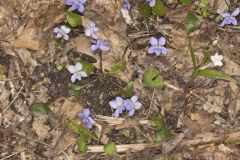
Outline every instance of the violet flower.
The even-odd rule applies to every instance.
[[[64,40],[69,40],[68,32],[69,33],[71,31],[70,28],[67,27],[63,25],[59,28],[58,27],[54,28],[53,32],[54,31],[56,34],[57,32],[56,38],[61,38],[62,36]]]
[[[99,38],[98,37],[96,34],[99,29],[97,28],[95,23],[94,22],[90,22],[92,23],[86,25],[85,30],[85,36],[94,38],[95,39]]]
[[[81,81],[82,77],[87,77],[87,76],[86,72],[82,71],[82,64],[80,63],[75,64],[77,65],[69,65],[67,68],[69,72],[73,74],[71,77],[71,80],[73,83],[77,80]]]
[[[90,110],[87,108],[83,110],[83,111],[79,113],[79,117],[87,128],[90,129],[94,126],[92,125],[96,122],[89,116],[90,114]]]
[[[159,38],[159,40],[155,39],[157,38],[152,37],[150,40],[151,47],[149,47],[148,52],[149,54],[153,54],[154,53],[158,56],[161,54],[165,54],[163,55],[167,54],[167,48],[164,47],[165,43],[166,43],[166,39],[163,37]]]
[[[128,111],[128,115],[131,116],[133,116],[135,112],[135,110],[137,110],[141,108],[142,104],[138,101],[138,97],[136,96],[132,96],[131,99],[128,99],[124,100],[124,105],[127,111]]]
[[[221,14],[221,15],[224,19],[222,23],[219,25],[222,27],[226,25],[232,24],[236,26],[237,24],[237,19],[234,17],[238,16],[239,12],[240,14],[240,9],[238,8],[237,8],[231,13],[233,14],[230,14],[226,12]]]
[[[86,0],[66,0],[66,4],[69,5],[73,6],[72,7],[73,12],[75,10],[77,10],[81,13],[85,12],[84,11],[84,3],[86,3]]]
[[[124,100],[120,97],[115,97],[117,98],[109,102],[109,104],[111,107],[111,108],[115,109],[115,111],[114,115],[117,119],[121,113],[122,114],[125,109],[124,102]]]
[[[147,0],[147,2],[149,2],[150,7],[151,7],[155,6],[156,0]]]
[[[124,5],[123,6],[126,10],[130,10],[130,6],[131,8],[129,1],[128,0],[124,0]]]
[[[108,46],[110,43],[109,42],[101,41],[95,39],[93,40],[92,41],[91,49],[93,52],[99,50],[105,52],[109,51],[109,47]]]

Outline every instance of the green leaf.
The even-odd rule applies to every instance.
[[[67,21],[71,27],[77,27],[81,25],[82,25],[82,17],[79,15],[75,13],[68,11],[66,15]]]
[[[94,71],[94,65],[91,63],[87,61],[81,60],[77,61],[77,62],[81,63],[83,67],[82,69],[85,73],[86,71],[86,73],[89,77]]]
[[[201,0],[201,3],[205,5],[208,5],[209,1],[210,0]]]
[[[152,7],[152,12],[154,15],[158,15],[163,16],[166,14],[167,10],[167,9],[164,4],[161,0],[156,0],[156,2],[153,8]]]
[[[78,137],[77,142],[77,147],[80,152],[86,152],[87,148],[87,143],[89,139],[89,135],[83,134],[82,134]]]
[[[71,120],[67,120],[66,123],[66,127],[74,132],[75,132],[79,134],[84,134],[94,139],[96,139],[96,138],[95,136],[90,133],[92,132],[89,132],[87,128],[86,128],[80,124],[78,124]]]
[[[154,123],[157,129],[157,130],[161,130],[164,126],[164,119],[162,115],[159,116],[153,119],[153,123]]]
[[[190,11],[190,13],[189,11],[185,20],[185,27],[187,34],[189,34],[195,30],[199,25],[200,23],[198,19],[192,11]]]
[[[145,4],[139,7],[139,12],[143,17],[147,19],[148,18],[150,17],[151,13],[151,8],[148,3]]]
[[[108,144],[104,146],[104,152],[108,155],[112,155],[112,154],[117,152],[117,148],[114,142],[109,142]]]
[[[219,70],[210,69],[206,69],[204,70],[200,70],[197,72],[197,76],[200,76],[209,78],[220,79],[232,82],[238,84],[240,84],[240,82],[237,81],[229,75]]]
[[[155,140],[157,141],[161,141],[171,136],[170,130],[168,128],[164,127],[160,130],[156,131],[155,136]]]
[[[151,67],[146,70],[145,71],[143,75],[143,83],[145,87],[152,89],[156,88],[157,89],[161,89],[163,87],[164,83],[163,77],[161,76],[157,70]]]
[[[197,68],[196,60],[196,57],[194,53],[194,49],[193,51],[191,40],[189,40],[188,46],[189,52],[191,56],[192,61],[195,72]]]
[[[192,0],[180,0],[181,4],[184,5],[188,5],[192,3],[194,1]]]
[[[126,87],[122,88],[120,92],[123,97],[131,97],[133,93],[133,83],[131,82],[129,82]]]
[[[0,64],[0,76],[4,74],[4,68],[2,64]]]
[[[120,59],[112,68],[111,66],[111,70],[110,73],[113,74],[119,71],[124,69],[125,68],[127,63],[126,62],[124,58]]]
[[[68,88],[69,86],[69,93],[71,96],[80,97],[83,92],[83,87],[79,85],[75,84],[71,84],[73,83],[69,84]]]
[[[40,103],[34,103],[32,104],[30,110],[31,108],[31,111],[38,113],[44,114],[48,114],[50,110],[46,104]]]

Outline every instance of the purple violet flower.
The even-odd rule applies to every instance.
[[[99,38],[98,37],[96,34],[99,29],[97,28],[95,23],[94,22],[90,22],[92,23],[86,25],[85,30],[85,36],[94,38],[95,39]]]
[[[69,5],[73,6],[72,7],[73,12],[75,10],[77,10],[81,13],[85,12],[84,11],[84,3],[86,3],[86,0],[66,0],[66,4]]]
[[[149,47],[148,52],[149,54],[153,54],[154,53],[158,56],[161,54],[165,54],[163,55],[167,54],[167,48],[164,47],[165,43],[166,43],[166,39],[163,37],[159,38],[159,40],[155,39],[157,38],[152,37],[150,40],[151,47]]]
[[[69,40],[69,36],[67,34],[71,31],[70,28],[67,27],[63,25],[59,28],[58,27],[54,28],[54,32],[57,33],[56,39],[57,38],[61,38],[62,36],[64,40]]]
[[[94,51],[99,50],[105,52],[109,51],[109,47],[108,46],[110,43],[109,42],[101,41],[95,39],[93,40],[92,41],[91,49],[94,53]]]
[[[236,26],[237,24],[237,19],[234,17],[238,16],[239,12],[240,14],[240,9],[238,8],[237,8],[231,13],[233,14],[230,14],[226,12],[221,14],[221,15],[224,19],[222,23],[219,25],[222,27],[226,25],[232,24]]]
[[[71,77],[71,80],[73,83],[77,80],[81,81],[82,77],[87,77],[87,76],[86,72],[82,71],[82,64],[80,63],[75,64],[77,65],[69,65],[67,68],[69,72],[73,74]]]
[[[130,10],[131,6],[128,0],[124,0],[124,6],[123,6],[126,10]]]
[[[131,116],[133,116],[135,112],[135,110],[137,110],[141,108],[142,104],[138,101],[138,97],[135,95],[136,96],[132,96],[131,99],[128,99],[124,100],[124,105],[127,111],[128,111],[128,115]]]
[[[109,104],[111,107],[111,108],[115,109],[115,111],[114,115],[117,119],[121,113],[122,114],[125,109],[124,102],[124,100],[120,97],[115,97],[117,98],[109,102]]]
[[[79,113],[79,117],[87,128],[90,129],[94,126],[92,125],[96,122],[89,116],[90,114],[90,110],[87,108],[83,110],[83,111]]]
[[[153,7],[155,5],[156,1],[157,0],[147,0],[147,2],[149,2],[150,7]]]

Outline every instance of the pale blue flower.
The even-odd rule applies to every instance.
[[[56,34],[56,38],[61,38],[62,36],[64,40],[69,40],[69,38],[68,34],[71,30],[71,29],[63,25],[59,28],[58,27],[54,28],[53,32],[54,31],[57,35]]]
[[[240,9],[238,8],[237,8],[231,13],[233,14],[230,14],[226,12],[221,14],[221,15],[224,19],[220,26],[222,27],[226,25],[232,24],[236,26],[237,24],[237,22],[236,15],[237,17],[240,12]]]
[[[149,2],[150,7],[154,7],[156,2],[156,0],[147,0],[147,2]]]
[[[96,34],[99,29],[97,28],[95,23],[94,22],[90,22],[92,23],[86,25],[85,30],[85,36],[94,38],[95,39],[99,38],[98,37]]]
[[[91,49],[93,52],[99,50],[105,52],[109,51],[109,47],[107,46],[111,43],[107,42],[98,40],[94,39],[93,41],[92,39]]]
[[[154,53],[158,56],[161,54],[165,54],[163,55],[167,54],[167,48],[164,47],[165,43],[166,43],[166,39],[163,37],[159,38],[159,40],[153,37],[150,39],[150,42],[151,46],[149,47],[148,52],[149,54],[153,54]]]
[[[87,108],[82,111],[84,112],[79,113],[79,117],[87,128],[90,129],[92,128],[95,122],[89,115],[90,115],[90,110]]]
[[[124,100],[124,105],[127,111],[128,111],[128,115],[131,116],[133,116],[135,112],[135,110],[137,110],[141,108],[142,104],[138,101],[138,97],[135,95],[136,96],[132,96],[131,99],[128,99]]]
[[[119,97],[115,97],[117,98],[109,102],[109,104],[111,107],[111,108],[115,109],[115,111],[114,115],[117,119],[121,113],[122,114],[125,109],[124,102],[123,98]]]
[[[75,64],[77,65],[69,65],[67,68],[69,72],[73,74],[71,77],[71,80],[73,83],[77,80],[81,81],[82,77],[87,77],[87,76],[86,72],[82,71],[82,64],[80,63]]]
[[[84,11],[84,5],[86,2],[86,0],[67,0],[66,3],[67,5],[71,5],[72,7],[73,12],[75,10],[77,10],[81,13],[85,12]]]
[[[130,6],[131,8],[129,1],[128,0],[124,0],[124,6],[123,7],[128,10],[130,10]]]

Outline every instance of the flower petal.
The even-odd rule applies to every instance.
[[[238,16],[239,12],[240,14],[240,9],[238,8],[237,8],[232,12],[231,16],[235,17]]]
[[[131,97],[131,100],[133,104],[136,102],[137,102],[138,98],[139,97],[135,95]]]
[[[139,102],[137,102],[133,105],[135,105],[135,109],[137,110],[141,108],[142,104]]]
[[[67,68],[70,73],[75,73],[77,71],[75,66],[73,65],[69,65]]]
[[[151,54],[155,52],[155,46],[151,46],[150,48],[149,46],[148,53]]]
[[[160,49],[162,48],[157,48],[155,49],[155,53],[158,57],[160,55],[162,50]]]
[[[150,0],[150,4],[149,2],[150,7],[153,7],[155,4],[155,0]]]
[[[57,33],[61,30],[60,29],[56,27],[56,29],[55,27],[53,31],[56,33]]]
[[[92,124],[96,123],[95,122],[92,117],[88,117],[89,122]]]
[[[85,34],[84,32],[85,36],[90,37],[91,36],[91,32],[90,29],[85,29]]]
[[[99,45],[91,45],[91,50],[94,51],[98,50],[99,49]]]
[[[75,83],[73,82],[75,82],[77,78],[77,74],[73,74],[71,77],[71,82]]]
[[[129,111],[128,114],[129,116],[133,116],[135,112],[135,110],[133,109]]]
[[[77,9],[78,8],[78,4],[77,6],[74,2],[72,6],[73,7],[71,7],[73,11]]]
[[[223,18],[230,17],[230,14],[226,12],[220,14]]]
[[[67,34],[63,34],[64,41],[65,40],[69,40],[69,36]]]
[[[65,33],[69,33],[70,32],[70,28],[67,27],[63,25],[62,27],[61,25],[61,30]]]
[[[82,112],[87,118],[90,114],[90,109],[88,108],[84,109]]]
[[[86,72],[82,71],[80,73],[81,77],[87,77],[87,76]]]
[[[166,55],[167,53],[167,48],[163,47],[160,47],[161,51],[162,54]]]
[[[120,114],[118,109],[117,109],[114,114],[115,117],[118,118]]]
[[[114,109],[117,109],[118,105],[117,106],[116,100],[113,100],[109,102],[110,107]]]
[[[237,21],[235,17],[231,17],[231,21],[232,19],[231,23],[236,26],[237,25]]]
[[[152,37],[151,36],[150,43],[153,47],[154,46],[158,45],[158,40],[156,38]]]
[[[72,5],[74,2],[74,0],[66,0],[66,4],[68,5]]]
[[[227,19],[224,19],[222,23],[221,22],[220,27],[222,27],[226,25],[226,23]]]
[[[120,97],[116,97],[116,100],[117,106],[121,106],[123,103],[124,102],[122,98]]]
[[[161,46],[165,45],[166,41],[167,40],[163,37],[161,37],[158,42],[159,45]]]
[[[79,0],[79,2],[84,4],[85,2],[86,4],[86,0]]]
[[[80,63],[76,63],[75,68],[77,72],[78,70],[78,72],[82,70],[82,64]]]
[[[104,51],[105,52],[109,50],[108,46],[106,45],[109,43],[103,42],[101,43],[100,44],[100,50]]]
[[[85,12],[84,11],[84,6],[80,3],[78,6],[78,11],[81,13]]]

